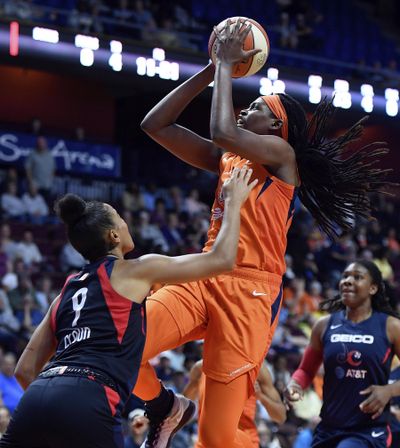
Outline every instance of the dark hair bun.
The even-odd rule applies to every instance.
[[[72,194],[67,194],[60,199],[55,206],[56,212],[59,217],[63,222],[69,226],[73,226],[84,214],[86,210],[86,202],[80,197],[76,195]]]

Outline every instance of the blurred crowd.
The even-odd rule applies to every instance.
[[[15,18],[22,21],[61,26],[75,32],[113,36],[138,41],[146,45],[191,52],[206,52],[210,32],[213,26],[228,16],[227,8],[231,9],[233,15],[243,15],[257,20],[266,27],[272,47],[287,51],[282,54],[270,54],[274,64],[300,67],[349,76],[362,82],[372,82],[378,87],[399,87],[400,77],[397,60],[396,42],[385,37],[380,29],[384,27],[371,19],[356,2],[339,1],[336,8],[331,3],[306,0],[263,0],[255,1],[245,9],[241,0],[232,0],[220,5],[208,0],[174,0],[167,2],[158,0],[0,0],[0,17]],[[345,63],[341,66],[325,65],[331,59]],[[315,59],[308,59],[304,54],[312,54]],[[326,62],[317,60],[314,56],[323,58]]]
[[[39,136],[36,147],[26,160],[24,170],[20,171],[10,168],[0,171],[1,207],[0,248],[0,400],[0,430],[22,394],[22,390],[12,375],[16,360],[32,333],[43,317],[67,275],[80,269],[86,262],[66,240],[64,228],[53,213],[54,194],[52,186],[56,166],[44,138]],[[358,257],[373,260],[381,269],[390,300],[399,311],[400,265],[400,244],[398,232],[400,225],[399,203],[391,195],[372,198],[375,209],[373,219],[355,221],[353,231],[342,234],[336,241],[329,240],[318,228],[309,213],[297,202],[294,220],[289,234],[286,260],[287,268],[284,280],[284,298],[278,326],[267,359],[276,388],[282,393],[307,344],[312,325],[321,314],[318,307],[322,300],[336,296],[339,277],[346,264]],[[211,205],[204,202],[201,190],[185,185],[171,185],[167,188],[160,188],[154,181],[144,186],[133,182],[127,184],[120,198],[114,205],[128,224],[136,245],[131,257],[151,252],[173,255],[200,252],[206,239]],[[301,403],[289,415],[288,421],[279,427],[272,423],[265,410],[260,408],[257,417],[262,447],[306,448],[311,431],[317,422],[321,403],[322,371]],[[202,340],[163,353],[153,360],[160,378],[177,392],[181,392],[187,383],[189,369],[202,355]],[[137,447],[144,436],[147,423],[141,408],[142,404],[133,397],[126,410],[127,447]],[[196,422],[179,434],[174,442],[174,448],[189,447],[197,437]]]

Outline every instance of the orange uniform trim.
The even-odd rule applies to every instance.
[[[288,119],[286,111],[280,99],[279,95],[269,95],[267,96],[262,96],[262,98],[269,108],[275,117],[282,120],[282,126],[281,130],[282,134],[282,138],[288,142]]]

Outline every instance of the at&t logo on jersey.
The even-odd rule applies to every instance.
[[[342,343],[343,349],[342,353],[338,354],[337,359],[338,364],[347,364],[347,366],[340,366],[340,365],[335,368],[335,374],[338,379],[351,378],[358,379],[362,379],[366,378],[368,370],[360,368],[356,368],[362,366],[362,353],[357,350],[353,350],[349,351],[344,343]]]
[[[347,334],[332,334],[330,337],[330,342],[334,343],[339,342],[347,342],[367,344],[373,344],[374,340],[374,336],[372,335],[367,335]]]

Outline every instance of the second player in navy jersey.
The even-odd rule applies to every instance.
[[[60,294],[53,303],[44,319],[32,336],[18,363],[15,374],[18,380],[26,390],[0,443],[0,447],[41,448],[123,448],[121,413],[136,381],[146,338],[146,317],[145,300],[153,283],[189,281],[202,278],[232,269],[236,258],[240,223],[240,208],[257,181],[250,183],[251,169],[235,170],[223,186],[227,204],[222,228],[212,251],[208,253],[169,257],[152,254],[133,260],[125,260],[124,255],[132,250],[134,245],[126,224],[110,205],[98,202],[87,202],[74,195],[67,195],[58,202],[59,216],[66,223],[69,241],[90,262],[79,273],[68,278]],[[182,396],[176,396],[164,388],[162,400],[169,408],[161,410],[170,414],[164,424],[179,428],[191,418],[195,410],[194,403]],[[171,436],[170,432],[164,447],[170,446]]]
[[[286,402],[290,405],[301,398],[305,389],[309,386],[322,361],[324,366],[323,406],[321,412],[321,422],[315,430],[312,444],[312,448],[385,448],[391,445],[391,436],[389,427],[390,411],[389,405],[391,398],[400,395],[400,381],[388,384],[392,359],[394,355],[400,356],[400,321],[390,306],[385,296],[381,273],[374,263],[364,260],[359,260],[346,267],[339,285],[340,297],[325,304],[332,314],[319,320],[313,327],[310,344],[306,350],[298,370],[294,373],[285,393]]]

